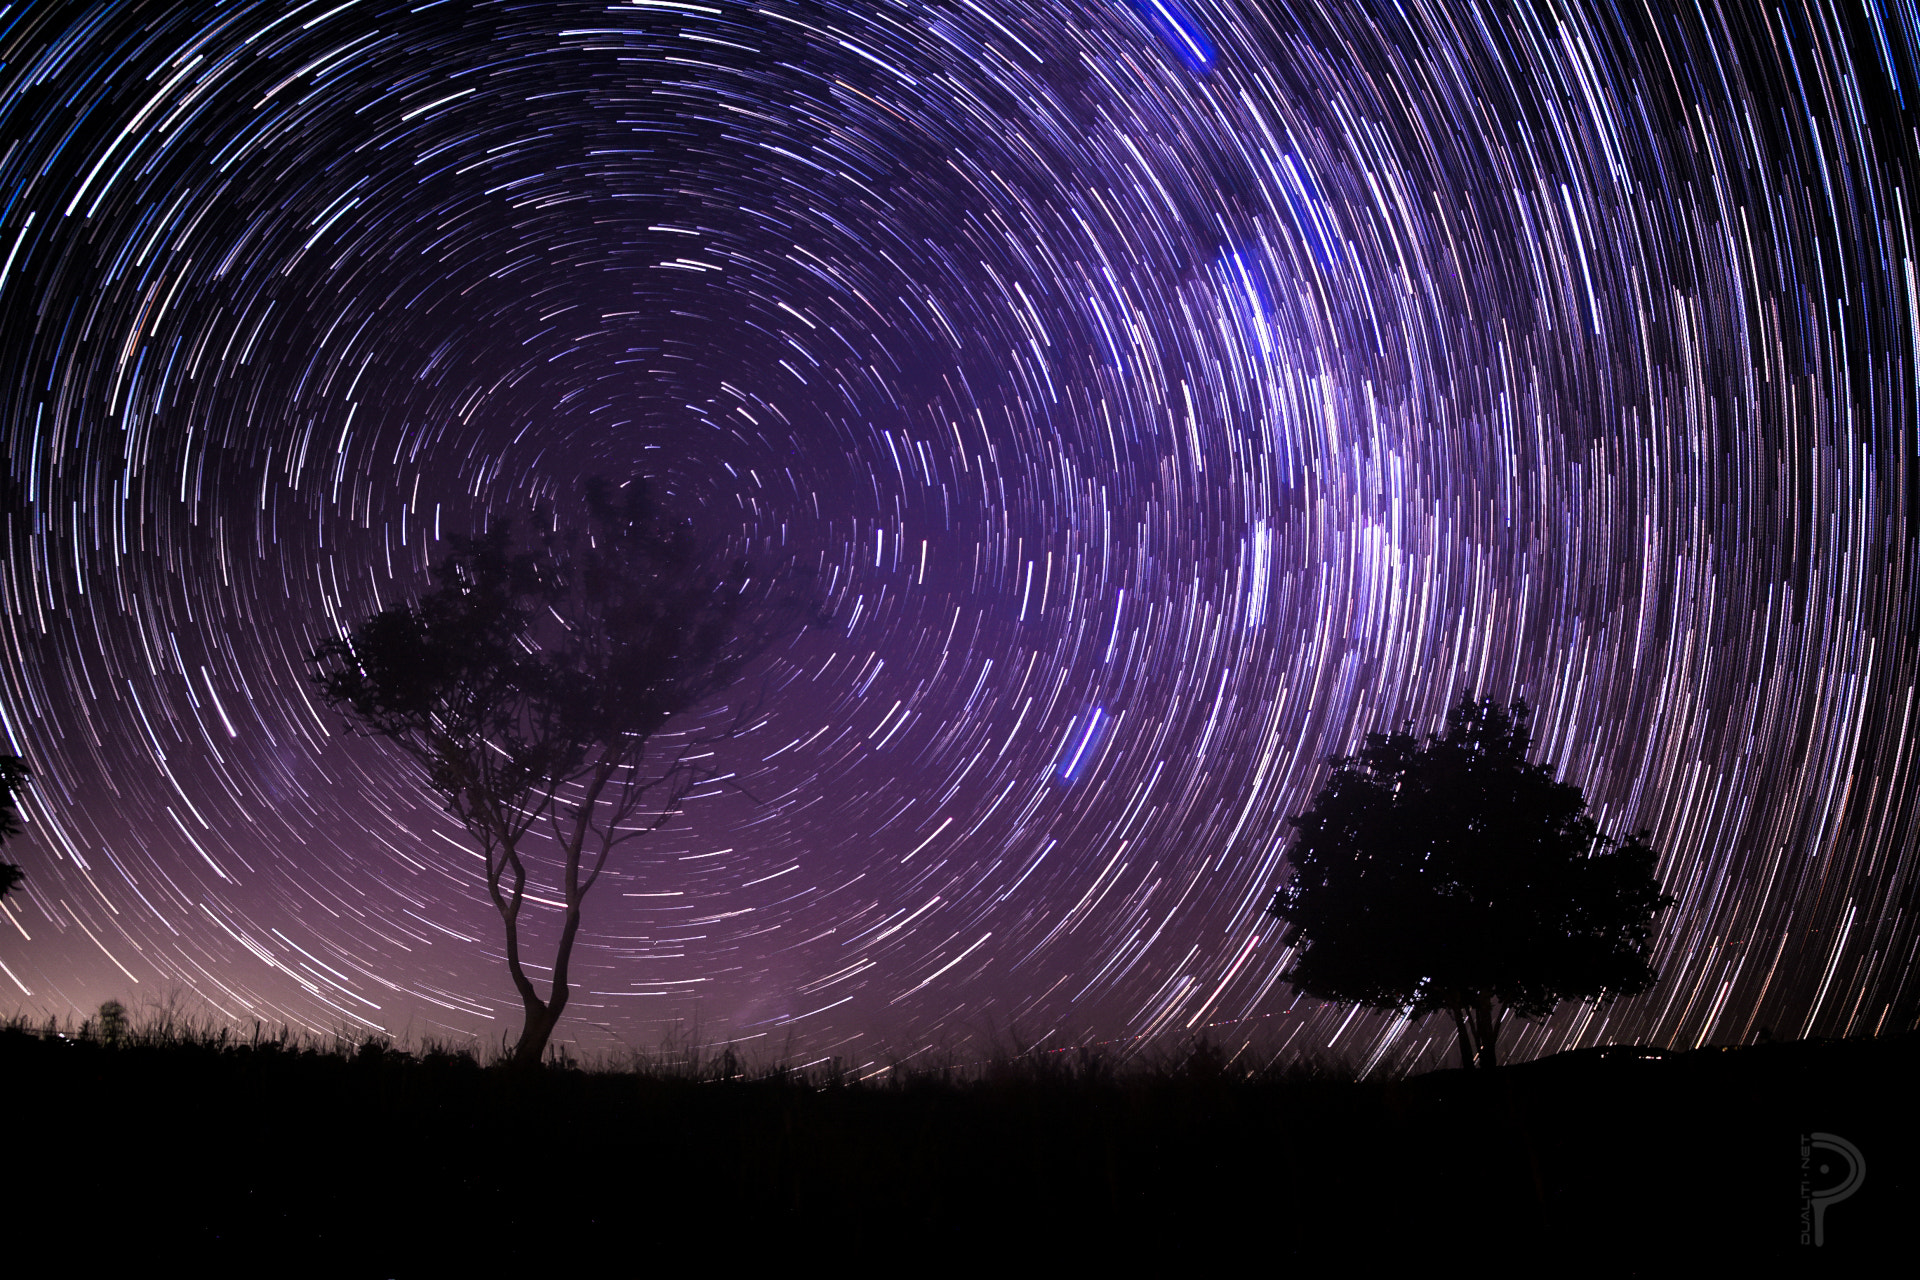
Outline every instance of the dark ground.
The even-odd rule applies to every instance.
[[[1669,1275],[1740,1266],[1763,1275],[1912,1267],[1920,1035],[1668,1054],[1619,1048],[1583,1051],[1479,1076],[1449,1070],[1397,1082],[1234,1079],[1204,1052],[1179,1069],[1118,1074],[1065,1056],[1023,1059],[959,1085],[928,1076],[891,1087],[602,1075],[550,1068],[527,1079],[447,1055],[421,1061],[374,1049],[352,1056],[207,1044],[118,1047],[40,1035],[0,1030],[0,1085],[5,1091],[3,1209],[12,1266],[39,1253],[71,1259],[80,1274],[184,1267],[195,1274],[481,1275],[639,1275],[667,1269],[786,1268],[1037,1271],[1170,1258],[1200,1266],[1237,1260],[1287,1275],[1290,1261],[1328,1262],[1355,1276],[1407,1259],[1439,1273]],[[1868,1165],[1858,1192],[1827,1210],[1825,1245],[1802,1244],[1802,1138],[1819,1131],[1851,1140]],[[1817,1149],[1805,1175],[1816,1192],[1845,1173]]]

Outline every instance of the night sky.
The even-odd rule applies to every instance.
[[[1432,728],[1465,693],[1532,701],[1539,757],[1586,790],[1609,834],[1651,829],[1669,892],[1651,994],[1506,1034],[1515,1056],[1628,1039],[1673,1046],[1909,1029],[1920,1016],[1915,947],[1920,311],[1920,12],[1910,0],[1783,4],[1039,2],[199,3],[13,4],[0,12],[0,740],[32,763],[27,832],[2,851],[28,873],[0,923],[0,1008],[78,1017],[108,997],[296,1028],[497,1043],[519,1023],[476,853],[399,756],[318,704],[304,655],[372,612],[422,591],[447,538],[576,494],[588,475],[645,476],[739,551],[817,566],[835,621],[775,651],[741,693],[768,701],[676,823],[628,856],[589,898],[563,1040],[597,1053],[680,1035],[867,1063],[936,1045],[1212,1037],[1387,1066],[1451,1061],[1452,1025],[1323,1007],[1277,980],[1290,954],[1264,909],[1284,870],[1285,824],[1366,731]]]

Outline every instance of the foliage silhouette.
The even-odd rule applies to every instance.
[[[31,775],[25,760],[20,756],[0,753],[0,839],[19,834],[23,828],[20,823],[17,797],[24,790]],[[24,870],[16,864],[0,860],[0,899],[18,886],[24,878]]]
[[[615,849],[663,826],[697,785],[709,779],[706,748],[745,725],[750,706],[719,730],[657,742],[669,721],[708,702],[733,685],[754,658],[810,620],[806,605],[786,584],[758,580],[744,559],[722,564],[684,522],[670,522],[656,510],[644,480],[617,487],[598,477],[585,485],[582,518],[568,523],[541,512],[543,532],[523,541],[503,522],[478,538],[452,540],[452,552],[435,572],[440,585],[417,602],[390,607],[312,653],[320,693],[358,728],[398,745],[481,848],[487,891],[503,921],[507,967],[526,1014],[513,1061],[538,1064],[570,997],[569,965],[583,902]],[[563,917],[545,998],[529,978],[522,956],[522,914],[531,874],[521,840],[536,826],[555,841]]]
[[[126,1039],[128,1028],[127,1012],[123,1003],[116,999],[109,999],[99,1006],[96,1020],[97,1034],[102,1043],[112,1046],[118,1046]]]
[[[1305,812],[1290,820],[1296,834],[1289,876],[1268,910],[1290,926],[1301,946],[1286,977],[1310,996],[1376,1008],[1449,1013],[1457,1026],[1463,1066],[1495,1066],[1500,1005],[1524,1017],[1545,1017],[1565,998],[1606,1000],[1645,991],[1656,979],[1646,954],[1656,915],[1670,903],[1653,876],[1657,855],[1641,834],[1620,843],[1601,836],[1578,787],[1554,780],[1546,766],[1527,762],[1530,710],[1465,699],[1451,712],[1444,732],[1419,744],[1411,734],[1371,734],[1358,756],[1334,759],[1333,774]]]

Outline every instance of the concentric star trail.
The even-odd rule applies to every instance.
[[[304,658],[321,640],[422,589],[446,539],[575,491],[590,474],[646,475],[744,552],[816,561],[835,615],[742,688],[765,709],[714,761],[721,779],[589,898],[566,1036],[593,1051],[681,1034],[859,1059],[939,1044],[1213,1037],[1389,1064],[1444,1063],[1452,1027],[1321,1007],[1277,981],[1288,954],[1264,908],[1282,872],[1285,824],[1366,731],[1436,723],[1466,693],[1531,701],[1542,758],[1587,790],[1609,833],[1651,830],[1669,891],[1653,994],[1514,1032],[1515,1054],[1632,1038],[1673,1046],[1914,1026],[1916,572],[1920,14],[1908,0],[1621,8],[1579,3],[847,2],[28,4],[0,10],[1,742],[36,770],[0,952],[0,989],[37,1014],[172,997],[227,1018],[497,1042],[518,1017],[474,853],[395,752],[351,734],[316,702]]]

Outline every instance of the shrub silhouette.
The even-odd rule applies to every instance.
[[[125,1041],[128,1030],[127,1012],[124,1005],[117,999],[110,999],[98,1006],[96,1026],[97,1034],[102,1043],[117,1047]]]

